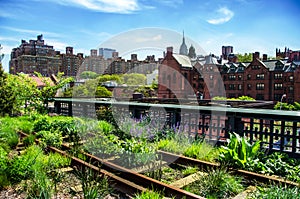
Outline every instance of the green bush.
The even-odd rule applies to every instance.
[[[40,138],[41,143],[40,143],[42,147],[52,146],[55,147],[61,147],[63,140],[61,133],[58,131],[50,132],[52,131],[40,131],[37,133],[37,137]]]

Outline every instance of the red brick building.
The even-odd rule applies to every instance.
[[[215,96],[225,96],[228,98],[235,98],[241,96],[249,96],[258,100],[280,101],[285,93],[284,101],[291,102],[300,101],[300,67],[298,62],[285,60],[267,60],[266,54],[261,61],[258,52],[253,53],[253,61],[249,63],[228,63],[220,64],[214,56],[210,55],[202,59],[191,60],[188,56],[173,54],[172,48],[168,48],[167,53],[159,68],[159,78],[158,97],[163,98],[186,98],[200,94],[205,99],[209,99]]]

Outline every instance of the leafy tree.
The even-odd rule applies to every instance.
[[[107,75],[102,75],[97,78],[99,84],[107,81],[116,81],[117,83],[121,83],[121,75],[118,75],[114,74],[110,75],[106,74]]]
[[[95,79],[99,76],[96,72],[90,71],[84,71],[80,74],[80,78],[83,79]]]
[[[240,54],[237,54],[238,60],[240,62],[251,62],[252,60],[252,53],[244,53],[244,55]]]
[[[16,96],[14,92],[12,87],[7,83],[7,78],[8,76],[4,71],[2,67],[1,60],[0,61],[0,101],[0,115],[2,115],[2,116],[7,114],[11,115],[13,112],[15,104],[16,98]]]
[[[131,74],[124,74],[123,76],[123,80],[125,84],[130,85],[145,85],[146,81],[146,76],[143,74],[133,73],[129,73]]]
[[[112,92],[105,88],[106,87],[98,86],[95,93],[95,97],[110,97],[112,96]]]
[[[42,103],[40,107],[42,109],[39,111],[43,112],[46,111],[48,104],[48,100],[51,100],[51,98],[55,97],[56,94],[58,90],[65,86],[67,84],[75,80],[71,77],[65,78],[63,78],[63,73],[58,73],[57,78],[58,81],[53,85],[51,81],[49,79],[43,78],[41,74],[37,73],[36,73],[39,78],[42,78],[43,82],[46,85],[40,90],[38,89],[39,92],[38,93],[40,102]]]

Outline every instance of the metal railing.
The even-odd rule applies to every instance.
[[[132,102],[106,101],[99,101],[91,99],[78,99],[54,98],[54,112],[62,115],[73,116],[92,117],[97,118],[97,111],[102,107],[106,108],[110,107],[118,114],[124,113],[136,118],[140,118],[146,115],[151,115],[151,118],[161,119],[168,127],[181,127],[192,136],[201,135],[211,142],[219,143],[226,141],[231,131],[243,136],[249,137],[250,141],[260,140],[263,147],[271,151],[280,151],[288,153],[292,156],[296,157],[300,157],[300,137],[299,133],[300,125],[300,112],[290,111],[284,111],[265,109],[256,109],[232,108],[223,105],[205,106],[167,104],[156,104]]]

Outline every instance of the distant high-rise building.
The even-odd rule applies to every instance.
[[[90,56],[94,57],[97,56],[97,50],[95,49],[91,49],[90,52]]]
[[[99,55],[102,56],[104,57],[102,58],[108,59],[113,57],[113,53],[117,51],[115,49],[105,48],[99,48]]]
[[[233,46],[222,46],[222,58],[224,59],[228,59],[228,56],[233,53]]]
[[[25,40],[21,40],[21,46],[12,49],[10,62],[9,65],[9,73],[14,74],[20,73],[22,72],[26,74],[31,74],[35,72],[38,72],[44,76],[49,76],[52,74],[57,74],[61,65],[61,60],[59,56],[59,52],[55,51],[53,47],[45,44],[43,39],[43,35],[38,35],[36,40],[30,40],[27,43]]]
[[[84,60],[83,55],[82,53],[78,53],[77,55],[73,54],[73,47],[66,47],[66,54],[60,54],[62,63],[60,68],[60,72],[63,72],[65,76],[76,76],[79,69]]]

